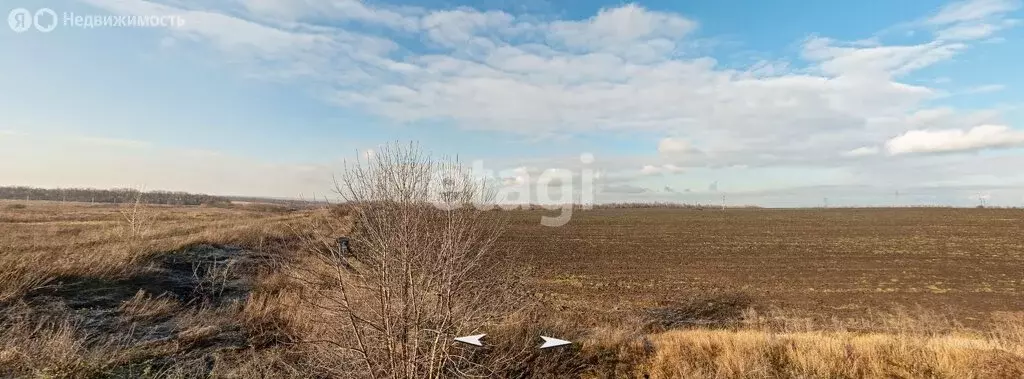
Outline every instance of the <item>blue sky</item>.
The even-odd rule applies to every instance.
[[[780,206],[849,205],[890,205],[897,190],[902,204],[974,205],[981,196],[992,204],[1024,206],[1024,79],[1017,68],[1024,52],[1021,3],[1015,0],[810,2],[804,1],[654,1],[637,3],[573,1],[440,1],[412,2],[245,0],[93,0],[73,1],[17,0],[4,2],[4,10],[52,8],[61,20],[52,32],[0,30],[0,185],[140,187],[224,194],[293,197],[323,196],[341,163],[393,140],[415,140],[431,151],[479,161],[510,183],[528,183],[550,167],[581,171],[580,154],[593,153],[598,201],[713,201]],[[65,16],[161,16],[182,22],[158,27],[103,26],[86,28],[63,22]]]

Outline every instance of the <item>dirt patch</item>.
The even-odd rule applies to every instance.
[[[68,276],[55,279],[52,284],[29,295],[32,300],[58,301],[73,309],[116,308],[140,291],[159,296],[168,296],[190,306],[212,305],[217,306],[227,302],[243,299],[251,287],[250,280],[258,263],[253,253],[239,248],[202,245],[185,250],[159,255],[149,260],[133,276],[116,279]]]
[[[147,371],[168,361],[173,357],[180,359],[182,355],[200,358],[221,350],[249,348],[252,340],[244,327],[233,322],[230,316],[240,310],[252,288],[256,276],[271,264],[270,258],[242,248],[227,246],[200,245],[179,251],[156,255],[139,264],[132,275],[119,278],[103,278],[70,276],[57,278],[49,285],[31,292],[24,298],[35,317],[70,320],[93,343],[114,343],[130,346],[168,345],[171,349],[146,349],[154,351],[167,351],[168,355],[141,357],[113,371],[128,375],[138,371],[140,366],[145,366]]]
[[[647,310],[646,313],[652,324],[658,330],[692,327],[726,327],[735,325],[741,320],[744,311],[753,305],[753,299],[748,295],[741,293],[712,293],[679,300],[661,302],[658,307]]]

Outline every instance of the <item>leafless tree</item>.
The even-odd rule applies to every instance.
[[[119,209],[122,216],[124,228],[124,233],[125,238],[132,241],[136,241],[142,238],[147,231],[152,226],[153,220],[153,214],[147,210],[142,198],[144,192],[140,191],[135,191],[136,196],[132,203]]]
[[[401,145],[396,143],[382,148],[372,157],[355,161],[336,181],[336,189],[346,202],[319,227],[325,230],[337,230],[337,224],[351,224],[351,254],[343,255],[330,237],[311,238],[309,245],[322,264],[318,266],[303,263],[304,298],[315,305],[323,321],[308,342],[320,347],[318,366],[334,374],[355,375],[376,378],[433,378],[457,376],[491,375],[496,366],[480,362],[465,348],[454,344],[453,339],[461,335],[484,333],[518,307],[518,291],[511,266],[505,258],[506,249],[498,244],[504,225],[493,212],[481,212],[470,204],[489,199],[489,191],[454,159],[435,160],[424,154],[416,144]],[[321,267],[320,272],[311,272],[310,267]]]

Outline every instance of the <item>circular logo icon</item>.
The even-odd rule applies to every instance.
[[[12,10],[9,14],[8,19],[9,25],[12,30],[17,33],[21,33],[26,31],[32,26],[33,20],[33,15],[29,10],[22,8],[18,8]]]
[[[53,31],[57,25],[57,16],[56,12],[48,8],[41,8],[34,13],[33,21],[37,30],[44,33]]]

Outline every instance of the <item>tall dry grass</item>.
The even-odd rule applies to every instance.
[[[120,206],[31,202],[22,207],[4,207],[0,212],[0,377],[88,377],[110,375],[120,367],[151,358],[181,355],[180,364],[170,364],[171,369],[180,371],[189,366],[208,367],[206,360],[188,361],[183,353],[190,349],[182,338],[143,345],[88,331],[69,313],[60,316],[61,308],[38,312],[25,298],[32,293],[58,286],[61,281],[82,278],[97,280],[126,278],[149,270],[145,263],[151,258],[201,244],[236,245],[260,251],[281,251],[293,236],[289,224],[312,216],[308,213],[255,211],[235,208],[169,207],[134,204]],[[154,294],[141,292],[119,307],[124,319],[170,317],[184,330],[201,330],[207,325],[236,323],[247,320],[244,308],[186,314],[173,300]],[[164,376],[151,371],[150,376]]]
[[[984,327],[968,329],[941,315],[914,309],[881,314],[860,320],[814,320],[776,312],[766,314],[748,311],[730,322],[689,325],[655,319],[645,314],[587,324],[541,306],[520,312],[511,310],[499,319],[496,312],[447,329],[447,334],[486,332],[487,349],[468,348],[438,339],[438,345],[411,343],[418,329],[437,325],[435,318],[425,317],[418,322],[401,321],[422,298],[409,297],[388,307],[392,331],[383,333],[380,298],[384,289],[399,297],[405,280],[386,281],[387,286],[367,287],[380,282],[379,275],[354,276],[332,253],[336,236],[350,234],[360,218],[364,228],[404,228],[439,221],[422,213],[394,214],[421,217],[406,223],[380,224],[346,207],[291,212],[255,209],[145,206],[139,209],[151,222],[141,229],[126,225],[122,207],[25,203],[26,207],[0,209],[0,377],[27,377],[390,377],[431,372],[428,358],[426,369],[407,364],[418,356],[408,353],[387,355],[389,337],[392,351],[426,351],[443,343],[452,362],[438,376],[451,378],[475,373],[485,377],[822,378],[1024,378],[1024,313],[997,314]],[[134,274],[147,258],[200,244],[238,245],[273,256],[281,263],[260,273],[249,296],[238,304],[217,308],[190,308],[154,293],[139,293],[119,306],[120,317],[130,320],[170,318],[180,330],[172,337],[140,344],[90,333],[67,318],[38,316],[24,301],[25,295],[62,277],[122,277]],[[360,361],[349,319],[354,314],[364,319],[365,342],[375,344]],[[246,338],[245,347],[224,351],[203,350],[203,343],[219,336]],[[540,334],[573,340],[572,346],[551,350],[538,350]],[[497,300],[515,305],[499,291],[468,285],[479,300]],[[364,291],[349,307],[339,306],[341,284]],[[439,315],[462,318],[464,313],[435,312],[436,303],[421,303],[415,306]],[[355,245],[355,254],[367,250],[365,244],[390,240],[369,238]],[[454,225],[471,225],[489,220],[468,218]],[[436,235],[427,233],[405,242],[420,243],[420,238],[438,239]],[[438,286],[423,286],[408,295],[437,290]],[[352,266],[366,265],[349,259]]]
[[[682,378],[1024,378],[1024,312],[995,315],[984,329],[968,329],[928,312],[916,313],[899,310],[856,320],[814,320],[796,317],[779,312],[763,314],[748,310],[736,325],[720,328],[696,327],[649,333],[642,332],[644,320],[637,320],[632,326],[594,329],[584,336],[578,355],[610,357],[611,362],[627,363],[611,370],[614,365],[604,364],[605,370],[583,370],[580,375],[586,377],[606,377],[611,372],[620,377]]]
[[[137,204],[114,206],[67,205],[58,203],[38,202],[20,209],[4,209],[0,213],[0,302],[18,298],[28,290],[45,285],[54,278],[64,276],[113,277],[130,274],[137,262],[153,255],[203,243],[240,245],[260,249],[293,237],[291,223],[309,216],[305,213],[253,212],[241,209],[190,207],[168,207]]]

